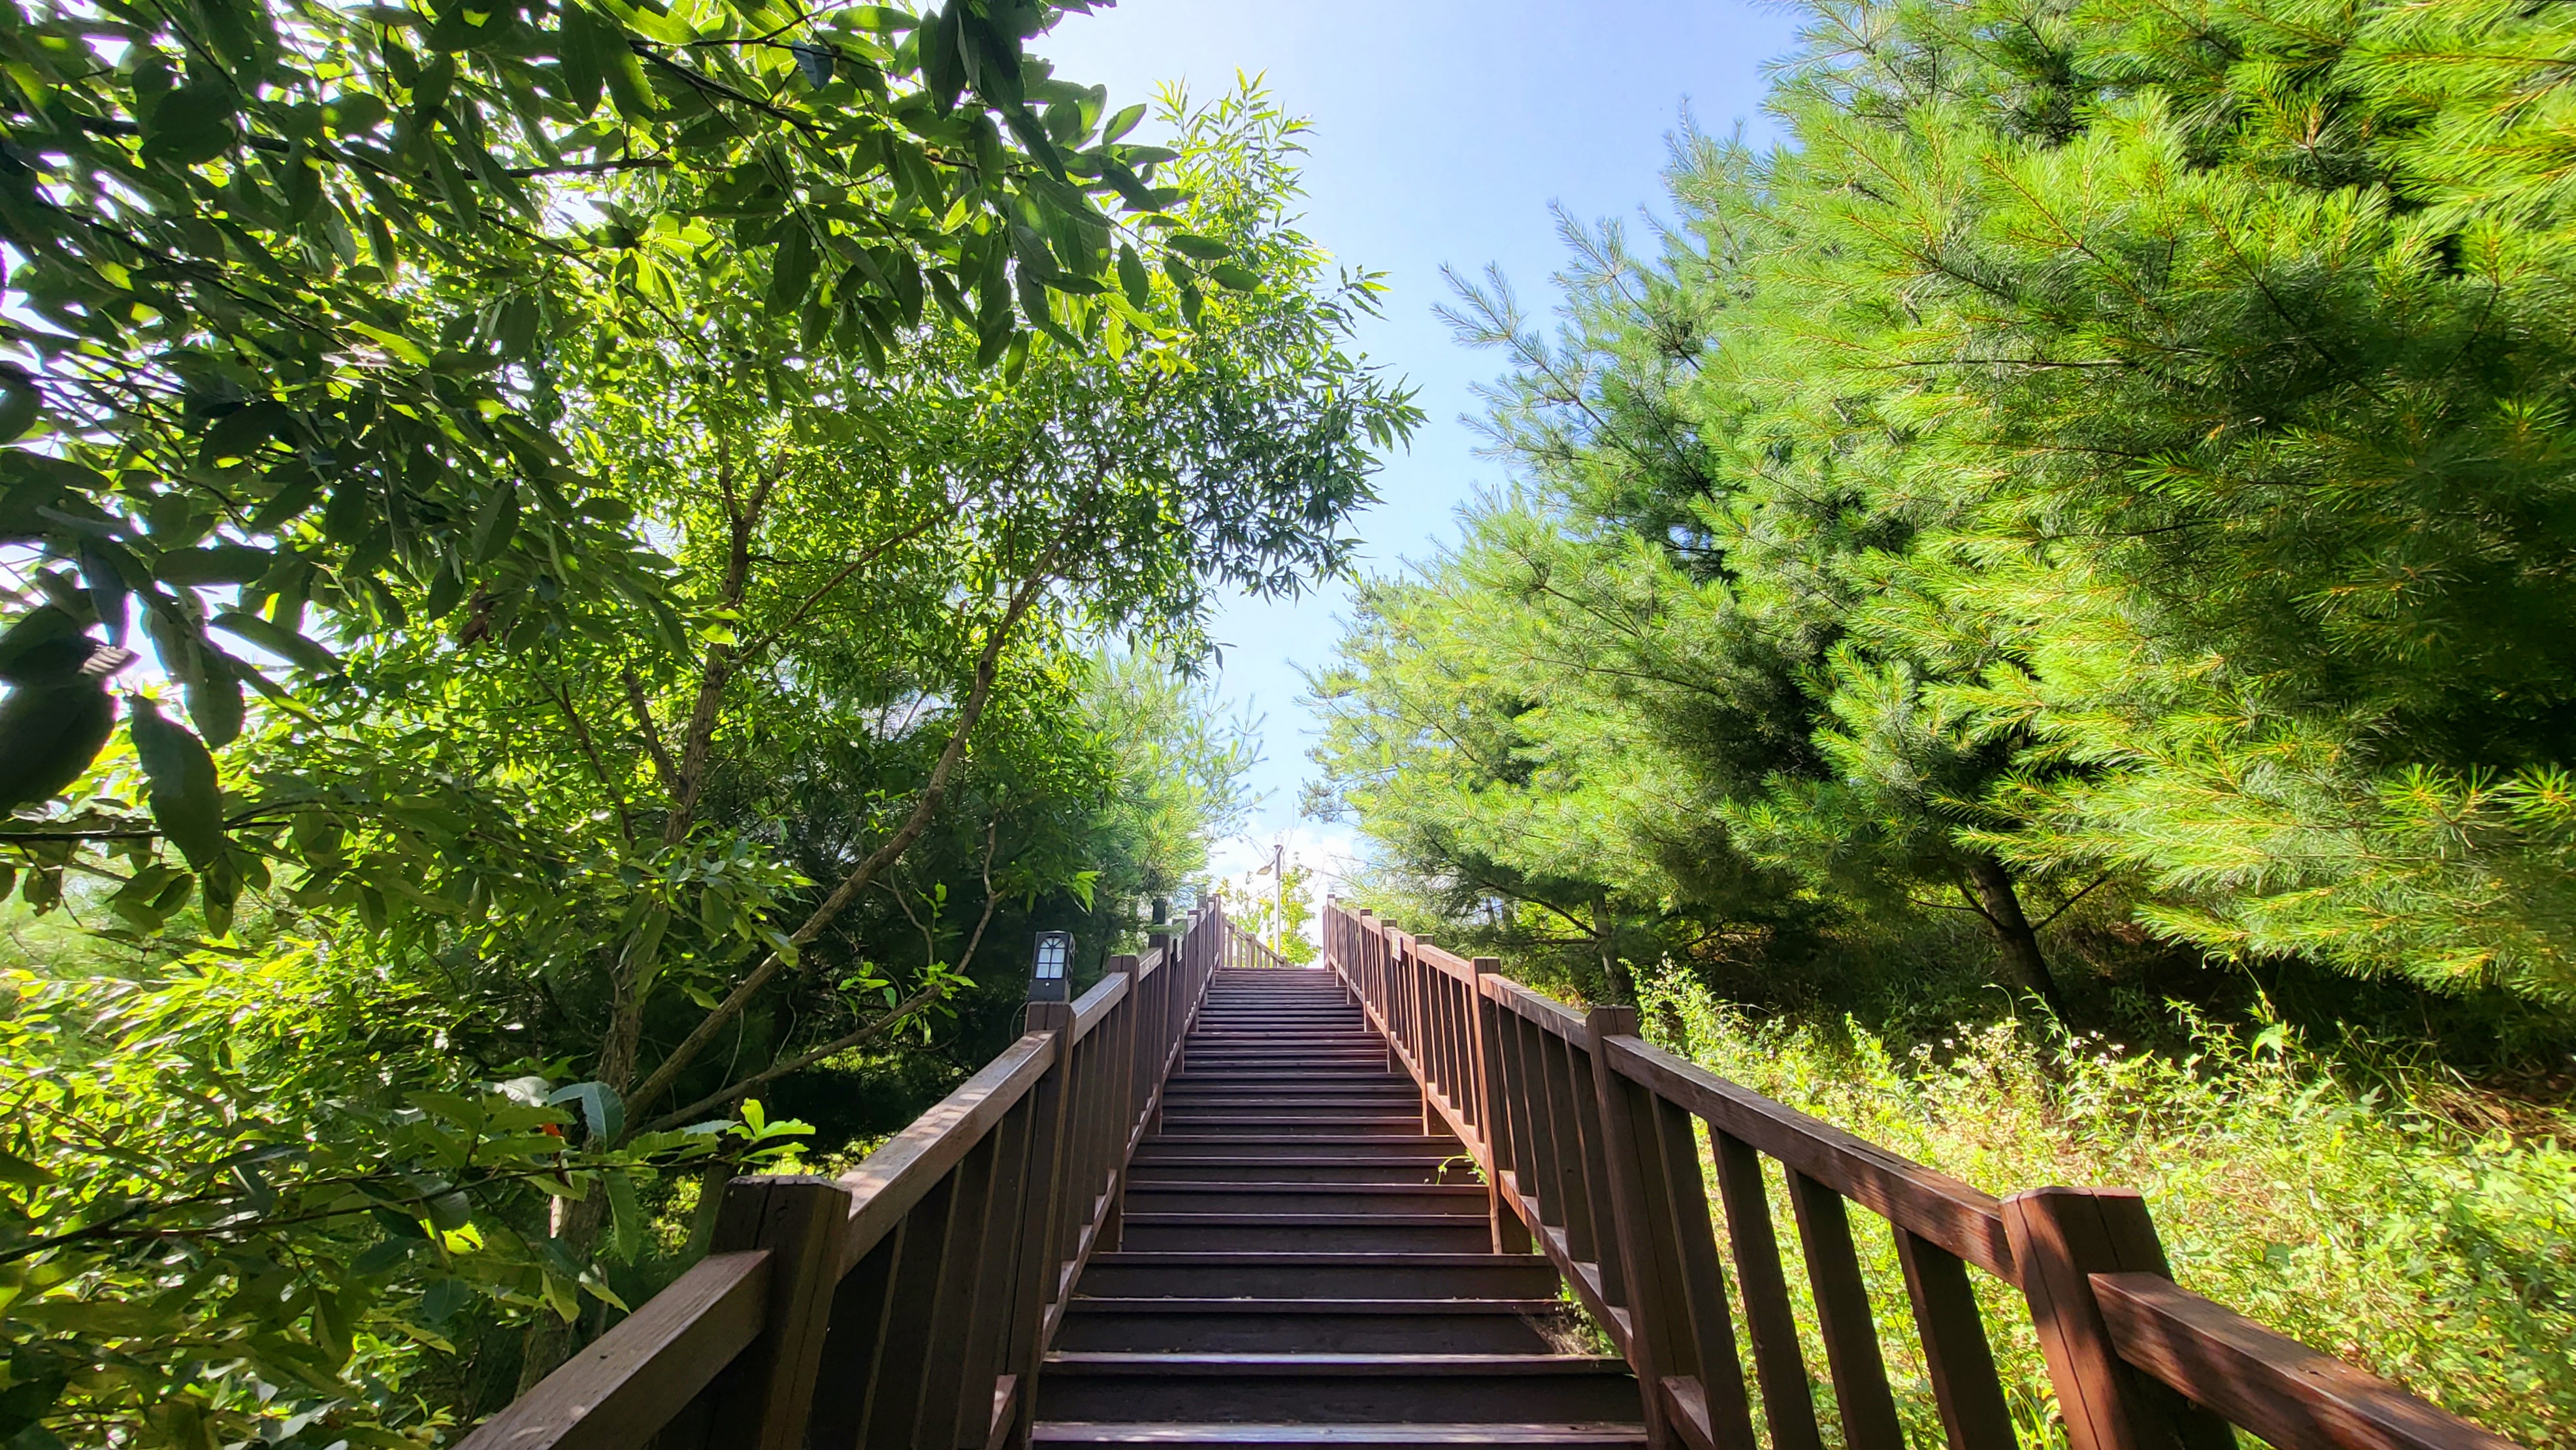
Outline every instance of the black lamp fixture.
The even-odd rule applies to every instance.
[[[1029,1000],[1033,1002],[1064,1002],[1069,1000],[1068,974],[1074,939],[1070,931],[1046,931],[1036,933]]]

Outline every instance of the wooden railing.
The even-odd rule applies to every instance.
[[[463,1450],[699,1450],[800,1450],[800,1446],[996,1448],[1025,1443],[1035,1372],[1074,1282],[1096,1246],[1116,1244],[1126,1164],[1159,1111],[1161,1092],[1213,972],[1241,936],[1212,908],[1142,957],[1113,958],[1108,975],[1074,1003],[1029,1003],[1026,1034],[950,1096],[840,1179],[772,1176],[733,1179],[720,1206],[712,1253],[464,1441]]]
[[[1998,1199],[1732,1083],[1642,1041],[1633,1007],[1573,1010],[1500,975],[1498,960],[1461,958],[1335,902],[1323,919],[1326,959],[1484,1170],[1497,1251],[1542,1250],[1638,1373],[1654,1445],[1747,1450],[1756,1445],[1746,1359],[1773,1450],[1821,1450],[1822,1436],[1760,1160],[1776,1160],[1783,1175],[1844,1445],[1850,1450],[1903,1450],[1906,1444],[1847,1209],[1854,1203],[1889,1225],[1923,1366],[1950,1450],[2014,1450],[2018,1440],[1970,1270],[2018,1287],[2038,1338],[2072,1450],[2227,1450],[2237,1426],[2284,1450],[2514,1450],[2509,1442],[2347,1364],[2309,1349],[2173,1283],[2145,1202],[2130,1189],[2039,1188]],[[1743,1320],[1740,1344],[1708,1198],[1712,1180]]]

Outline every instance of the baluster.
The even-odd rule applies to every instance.
[[[1598,1273],[1600,1252],[1595,1239],[1588,1168],[1590,1152],[1574,1102],[1572,1044],[1543,1027],[1538,1034],[1548,1115],[1555,1154],[1553,1180],[1560,1185],[1561,1218],[1550,1221],[1563,1224],[1569,1257],[1579,1263],[1592,1263]]]
[[[1640,1154],[1661,1176],[1660,1197],[1680,1259],[1679,1283],[1696,1357],[1690,1366],[1699,1381],[1708,1433],[1720,1450],[1752,1450],[1756,1443],[1750,1405],[1709,1211],[1693,1118],[1682,1109],[1641,1086],[1639,1091],[1654,1128],[1653,1152]]]
[[[1846,1206],[1840,1194],[1791,1168],[1787,1180],[1848,1450],[1904,1450],[1903,1436],[1849,1226]]]
[[[848,1450],[861,1444],[869,1410],[879,1389],[894,1267],[900,1257],[905,1225],[899,1220],[844,1276],[836,1294],[816,1383],[835,1387],[833,1393],[817,1395],[808,1431],[809,1443],[821,1450]],[[692,1442],[667,1430],[657,1444],[667,1449]]]
[[[1708,1125],[1755,1365],[1773,1450],[1822,1450],[1812,1392],[1801,1353],[1757,1155],[1751,1147],[1712,1124]]]
[[[1581,1041],[1567,1040],[1566,1047],[1574,1115],[1581,1134],[1584,1197],[1589,1221],[1590,1257],[1598,1264],[1603,1298],[1611,1304],[1623,1304],[1627,1301],[1626,1273],[1618,1247],[1614,1197],[1608,1168],[1608,1137],[1597,1092],[1598,1070],[1587,1017],[1587,1036]],[[1633,1014],[1622,1028],[1629,1036],[1635,1033]]]
[[[1008,1323],[1019,1229],[1026,1213],[1032,1140],[1029,1099],[1022,1097],[993,1129],[995,1170],[988,1189],[990,1206],[976,1251],[968,1314],[963,1382],[946,1445],[962,1450],[980,1450],[992,1437],[995,1382],[1008,1371]]]
[[[1520,1049],[1523,1091],[1527,1104],[1530,1152],[1521,1189],[1537,1199],[1540,1225],[1562,1231],[1565,1221],[1562,1144],[1552,1106],[1553,1096],[1545,1048],[1548,1035],[1541,1026],[1515,1013],[1515,1028]]]
[[[953,1169],[939,1179],[905,1217],[904,1243],[897,1258],[887,1312],[891,1331],[882,1343],[874,1401],[865,1424],[863,1443],[870,1446],[910,1445],[919,1422],[921,1381],[927,1364],[928,1339],[918,1328],[928,1321],[937,1302],[940,1284],[950,1259],[956,1214],[958,1175]]]
[[[1903,1228],[1894,1228],[1895,1242],[1935,1397],[1951,1450],[2015,1450],[2018,1440],[1965,1263],[1947,1251]]]
[[[925,1345],[924,1369],[918,1386],[917,1441],[924,1445],[946,1447],[951,1443],[961,1401],[970,1398],[967,1372],[976,1282],[983,1270],[982,1255],[993,1214],[993,1182],[1002,1145],[997,1134],[987,1133],[952,1173],[956,1182],[951,1245],[931,1294],[930,1312],[920,1332]]]
[[[1030,1163],[1013,1267],[1005,1364],[1015,1377],[1012,1425],[1006,1443],[1015,1450],[1028,1444],[1037,1374],[1045,1348],[1042,1331],[1053,1289],[1054,1268],[1050,1256],[1054,1224],[1065,1192],[1066,1160],[1065,1124],[1069,1059],[1070,1006],[1060,1003],[1031,1003],[1027,1010],[1028,1031],[1053,1034],[1055,1057],[1030,1090]]]

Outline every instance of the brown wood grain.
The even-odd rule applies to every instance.
[[[1661,1171],[1661,1200],[1679,1260],[1676,1288],[1689,1320],[1694,1357],[1685,1367],[1698,1390],[1701,1419],[1712,1442],[1723,1450],[1752,1450],[1757,1445],[1743,1367],[1718,1255],[1693,1120],[1685,1111],[1605,1068],[1603,1078],[1629,1092],[1640,1105],[1641,1122],[1651,1119],[1655,1135],[1646,1143]]]
[[[2514,1443],[2340,1360],[2327,1356],[2149,1272],[2091,1275],[2091,1283],[2117,1352],[2124,1361],[2276,1446],[2307,1450],[2518,1450]]]
[[[1074,1003],[1074,1040],[1079,1043],[1090,1035],[1108,1015],[1110,1010],[1128,997],[1132,985],[1126,973],[1118,973],[1104,977]]]
[[[707,1257],[464,1439],[458,1450],[629,1450],[650,1440],[757,1336],[763,1320],[772,1270],[770,1252],[757,1250]]]
[[[716,1382],[705,1441],[709,1450],[799,1450],[803,1446],[835,1292],[841,1279],[842,1241],[850,1217],[847,1191],[834,1181],[814,1176],[739,1177],[727,1185],[711,1241],[716,1251],[768,1250],[773,1267],[762,1332]]]

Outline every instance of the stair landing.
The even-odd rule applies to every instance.
[[[1034,1441],[1052,1445],[1257,1446],[1642,1446],[1639,1388],[1622,1359],[1595,1354],[1543,1257],[1493,1254],[1484,1193],[1462,1144],[1426,1117],[1419,1093],[1330,973],[1316,968],[1217,971],[1177,1072],[1167,1085],[1161,1126],[1140,1145],[1128,1182],[1121,1241],[1093,1257],[1077,1285],[1039,1380]]]

